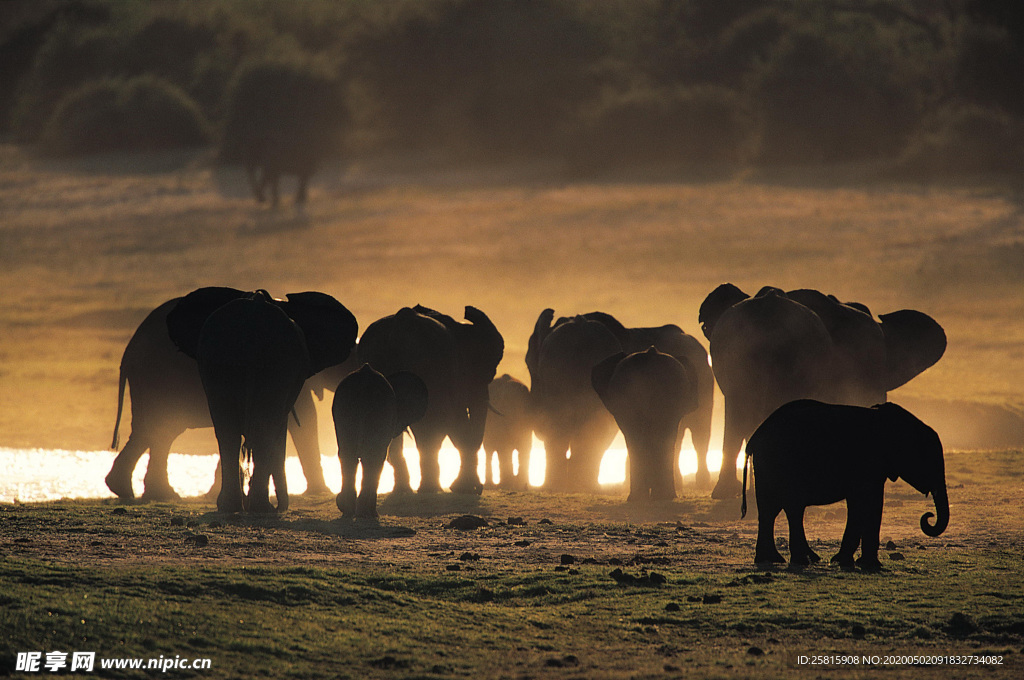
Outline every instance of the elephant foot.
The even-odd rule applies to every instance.
[[[130,476],[118,474],[112,469],[105,478],[107,488],[121,499],[126,500],[134,499],[135,497]]]
[[[695,483],[697,488],[701,490],[706,490],[711,488],[712,484],[710,472],[707,470],[697,470],[695,477]]]
[[[354,496],[346,498],[343,494],[339,493],[336,497],[336,505],[343,516],[349,516],[354,514],[356,505]]]
[[[408,482],[400,483],[396,481],[395,485],[391,493],[393,495],[397,496],[412,495],[414,491],[411,486]]]
[[[456,479],[451,486],[452,493],[474,495],[481,495],[483,490],[483,486],[480,481],[474,477],[461,477]]]
[[[308,497],[316,497],[333,495],[334,492],[325,484],[321,483],[316,485],[311,484],[307,485],[307,488],[302,495]]]
[[[735,477],[727,478],[719,480],[712,492],[711,497],[717,500],[723,500],[736,498],[740,496],[742,492],[742,487],[739,481]]]
[[[244,504],[241,498],[235,499],[227,499],[222,496],[218,496],[217,505],[218,512],[227,514],[240,513],[244,511]]]
[[[830,563],[834,564],[838,564],[842,571],[853,571],[855,568],[855,562],[852,555],[847,555],[841,552],[831,558]]]
[[[269,499],[250,499],[249,506],[249,513],[263,515],[274,515],[278,514],[278,509],[270,503]]]
[[[173,488],[168,485],[152,485],[145,488],[141,498],[143,501],[152,502],[163,502],[180,501],[181,497]]]
[[[862,557],[856,560],[855,564],[866,572],[873,572],[875,573],[884,571],[880,561],[876,558],[870,558],[862,556]]]
[[[440,494],[444,492],[439,483],[435,482],[431,483],[426,482],[422,482],[417,490],[417,494]]]
[[[756,548],[754,562],[758,565],[785,564],[786,560],[773,545],[769,550],[757,550]]]

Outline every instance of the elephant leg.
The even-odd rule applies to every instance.
[[[132,483],[132,476],[137,463],[148,447],[143,438],[134,429],[125,445],[117,455],[105,479],[106,486],[121,499],[131,499],[135,498]]]
[[[276,509],[270,504],[269,497],[270,470],[265,465],[254,463],[252,476],[249,482],[247,509],[252,513],[261,514],[272,514]],[[256,453],[254,457],[262,454]]]
[[[482,493],[483,487],[477,469],[477,451],[460,451],[460,469],[456,479],[451,486],[451,491],[455,493],[474,494],[478,495]],[[438,459],[435,454],[431,459],[438,467],[438,481],[440,472]]]
[[[144,480],[143,500],[159,502],[180,500],[180,496],[171,487],[168,476],[168,460],[171,446],[177,434],[169,435],[163,433],[152,440],[150,446],[150,455]]]
[[[859,546],[861,537],[860,533],[857,527],[858,524],[848,506],[848,513],[847,522],[844,531],[839,552],[831,558],[831,563],[838,563],[843,570],[853,570],[855,563],[854,554]]]
[[[291,435],[307,483],[305,494],[318,496],[332,493],[324,481],[318,426],[318,416],[312,391],[303,389],[293,407],[298,418],[298,422],[290,415],[288,419],[288,430]]]
[[[505,448],[497,452],[498,462],[499,483],[502,488],[511,489],[517,487],[517,480],[515,475],[513,461],[514,449],[510,448]]]
[[[629,487],[630,491],[626,502],[633,503],[638,503],[646,501],[650,499],[650,488],[647,477],[642,465],[641,457],[635,453],[627,453],[627,466]]]
[[[518,470],[514,477],[513,488],[520,490],[527,490],[530,484],[529,477],[532,448],[532,441],[530,446],[523,446],[517,447],[518,465]]]
[[[336,504],[343,516],[355,515],[357,494],[356,487],[356,478],[359,460],[353,452],[339,450],[339,456],[342,481],[341,490],[336,497]]]
[[[769,497],[767,492],[762,492],[759,487],[756,499],[758,510],[758,531],[755,549],[755,564],[785,563],[785,560],[775,545],[774,529],[777,516],[782,510],[781,504],[776,500]]]
[[[262,203],[266,201],[265,194],[265,183],[262,174],[256,164],[246,164],[246,170],[248,179],[255,198],[258,203]]]
[[[309,175],[305,173],[298,174],[298,184],[294,201],[296,206],[304,205],[307,199]]]
[[[226,433],[218,431],[217,436],[220,453],[221,489],[217,499],[218,511],[226,513],[242,512],[244,508],[241,480],[241,468],[239,464],[239,453],[241,445],[241,435],[237,433]]]
[[[673,481],[672,495],[671,498],[675,498],[676,489],[681,490],[683,486],[683,480],[680,467],[681,459],[681,452],[685,431],[684,427],[681,424],[677,429],[677,433],[674,443],[674,451],[669,462],[670,470],[670,474]]]
[[[362,483],[356,504],[355,514],[356,518],[373,519],[378,518],[377,505],[377,494],[385,456],[383,452],[379,455],[366,456],[362,457],[363,469]]]
[[[791,559],[791,565],[808,565],[819,561],[820,557],[812,551],[807,541],[804,528],[805,505],[793,505],[785,508],[786,515],[789,527],[789,539]]]
[[[675,477],[679,476],[679,447],[667,449],[666,453],[660,456],[655,467],[648,469],[648,482],[651,492],[651,499],[657,501],[671,500],[676,498]]]
[[[421,481],[417,493],[441,493],[439,454],[443,440],[443,436],[439,436],[433,433],[417,433],[416,442],[420,461]]]
[[[550,440],[544,442],[545,455],[546,459],[544,489],[548,491],[564,491],[568,488],[569,470],[568,458],[569,442],[560,440]]]
[[[867,494],[860,505],[859,520],[861,543],[861,556],[855,563],[865,571],[882,571],[882,566],[878,558],[881,520],[884,502],[884,485],[880,485],[877,491],[873,489]]]
[[[270,201],[271,207],[276,209],[279,204],[279,174],[276,172],[271,172],[265,169],[264,170],[264,184],[269,187],[270,193]]]
[[[737,472],[737,458],[741,450],[743,441],[745,437],[743,425],[744,421],[742,407],[736,404],[736,400],[726,398],[725,428],[723,442],[723,457],[718,481],[712,492],[712,499],[729,499],[737,497],[741,492],[741,486]]]
[[[404,435],[399,435],[391,441],[388,451],[388,462],[393,466],[395,478],[394,493],[399,494],[408,493],[412,493],[410,475],[407,462],[404,453]]]

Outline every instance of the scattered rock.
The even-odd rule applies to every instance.
[[[595,558],[592,558],[588,557],[588,558],[583,559],[582,564],[589,565],[595,565],[599,563]]]
[[[697,603],[702,602],[702,597],[698,596],[687,596],[687,601],[693,603]]]
[[[765,654],[764,650],[756,646],[752,646],[747,650],[747,654],[753,656],[762,656]]]
[[[577,560],[575,556],[568,554],[562,554],[560,557],[560,564],[565,565],[570,565],[575,564]]]
[[[399,659],[391,655],[387,655],[383,657],[369,662],[369,665],[376,668],[388,670],[391,669],[407,669],[411,668],[411,661],[407,659]]]
[[[117,507],[112,510],[112,514],[115,515],[126,515],[128,514],[128,510],[126,508],[122,507]]]
[[[459,530],[474,530],[480,528],[490,526],[486,519],[473,515],[463,515],[452,520],[447,526],[447,528]]]
[[[678,612],[681,608],[679,604],[674,602],[670,602],[665,605],[665,611],[672,612]]]
[[[526,540],[515,541],[514,545],[518,547],[526,547],[530,545],[531,545],[531,541]]]
[[[701,600],[703,604],[718,604],[722,602],[722,596],[717,594],[708,594],[703,596],[702,600]]]
[[[550,519],[544,518],[539,521],[538,524],[542,524],[553,525],[553,523]]]
[[[889,540],[885,545],[885,549],[888,550],[895,550],[897,547],[893,540]]]
[[[459,560],[462,561],[480,561],[480,555],[475,553],[465,552],[460,555]]]
[[[579,665],[579,659],[574,655],[567,655],[561,658],[550,658],[545,661],[545,666],[558,668],[570,666],[575,666]]]
[[[856,638],[863,638],[867,632],[865,627],[859,624],[854,624],[851,629],[851,634]]]
[[[196,547],[206,547],[209,543],[209,537],[203,534],[190,534],[185,537],[184,542],[187,545],[192,545]]]
[[[211,528],[219,528],[223,526],[221,522],[217,520],[213,520],[209,522],[208,526]]]
[[[446,570],[449,571],[455,572],[463,570],[462,569],[462,565],[458,564],[450,564],[446,566]]]
[[[609,574],[613,580],[621,584],[643,586],[659,586],[667,582],[666,577],[656,572],[652,572],[641,576],[637,576],[624,572],[619,567]]]
[[[971,634],[978,632],[980,628],[973,618],[958,611],[952,615],[946,629],[951,635],[959,637],[965,637]]]
[[[889,559],[893,561],[900,561],[905,560],[905,556],[899,552],[894,552],[889,554]]]
[[[523,517],[508,517],[507,524],[511,526],[523,526],[527,524],[527,523]]]
[[[170,519],[170,526],[185,526],[185,519],[180,516],[175,516]]]

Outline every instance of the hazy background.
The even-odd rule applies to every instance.
[[[812,287],[869,305],[876,314],[911,307],[933,314],[950,336],[943,361],[894,395],[1014,408],[1024,402],[1024,192],[1024,12],[1019,4],[991,0],[879,2],[703,0],[484,1],[480,0],[119,2],[42,0],[0,3],[0,279],[8,296],[0,305],[0,445],[97,450],[108,446],[116,404],[117,367],[125,342],[148,311],[165,300],[206,284],[268,289],[275,295],[310,289],[329,291],[355,312],[362,327],[402,306],[423,303],[457,316],[467,303],[485,309],[507,338],[503,370],[525,379],[525,345],[538,312],[550,305],[561,315],[602,309],[631,325],[676,323],[697,336],[697,306],[710,289],[727,280],[752,293],[764,285]],[[301,103],[326,157],[305,211],[256,207],[225,144],[237,122],[239,79],[270,62],[323,85],[324,98]],[[960,405],[940,419],[972,413]]]

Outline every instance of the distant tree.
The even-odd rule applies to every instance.
[[[302,58],[279,59],[270,58],[251,62],[242,66],[229,88],[220,151],[221,160],[228,163],[241,163],[246,169],[256,199],[263,203],[269,190],[271,203],[277,205],[279,180],[282,175],[295,175],[300,180],[295,203],[305,202],[309,177],[325,159],[339,152],[348,115],[342,83],[334,72],[322,62]]]

